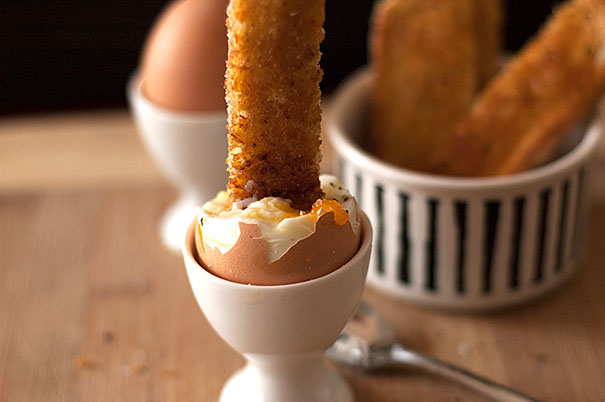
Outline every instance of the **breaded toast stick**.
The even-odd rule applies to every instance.
[[[605,0],[575,0],[560,7],[544,28],[492,82],[475,102],[471,111],[455,128],[453,134],[445,144],[435,162],[435,173],[465,176],[481,176],[509,174],[525,170],[546,161],[560,139],[572,125],[593,108],[601,95],[605,84],[605,67],[602,50],[604,44],[603,21],[605,14]]]
[[[504,17],[504,6],[502,0],[474,0],[474,18],[476,30],[476,39],[478,47],[477,64],[480,86],[485,85],[495,74],[502,56],[503,31]]]
[[[269,195],[291,199],[293,207],[307,211],[322,194],[319,182],[320,141],[321,117],[319,84],[322,72],[318,65],[320,57],[319,47],[324,35],[323,28],[325,0],[230,0],[227,20],[229,48],[225,86],[228,109],[229,152],[228,167],[230,174],[228,188],[232,202],[251,198],[260,199]]]
[[[455,122],[470,108],[474,96],[485,80],[495,69],[500,48],[499,41],[500,19],[493,13],[498,10],[493,0],[485,0],[490,6],[474,0],[383,0],[376,7],[373,18],[370,48],[374,77],[371,149],[379,157],[400,166],[417,170],[427,170],[431,155]],[[478,36],[486,37],[479,40]]]

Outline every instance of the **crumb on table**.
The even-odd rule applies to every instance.
[[[89,369],[94,367],[94,362],[84,355],[79,355],[75,357],[75,362],[78,369]]]

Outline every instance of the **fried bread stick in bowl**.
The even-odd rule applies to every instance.
[[[466,114],[476,94],[496,70],[501,51],[501,2],[492,0],[384,0],[376,5],[372,21],[370,48],[371,60],[375,78],[372,96],[373,106],[372,133],[370,140],[370,148],[378,157],[398,166],[426,172],[430,158],[456,121]]]
[[[541,31],[510,63],[490,84],[475,102],[469,114],[461,119],[444,142],[433,163],[432,172],[439,174],[462,176],[483,176],[504,175],[524,171],[548,161],[562,138],[579,119],[592,111],[602,94],[605,84],[605,60],[603,56],[605,41],[605,31],[603,23],[605,15],[605,3],[601,0],[575,0],[562,5]]]
[[[504,11],[503,0],[474,0],[474,19],[476,30],[476,40],[478,41],[476,58],[479,86],[479,91],[492,79],[500,65],[502,55],[503,41]]]

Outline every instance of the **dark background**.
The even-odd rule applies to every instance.
[[[102,1],[72,0],[0,0],[0,115],[66,110],[125,107],[125,82],[136,66],[143,41],[154,19],[167,2],[158,0],[106,0]],[[372,0],[327,0],[325,29],[326,37],[322,47],[322,66],[324,70],[323,90],[328,94],[349,73],[366,62],[366,37],[370,12],[373,4]],[[514,51],[539,27],[557,1],[549,0],[506,0],[507,18],[505,37],[506,49]]]

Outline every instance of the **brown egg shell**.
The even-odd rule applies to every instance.
[[[309,236],[299,241],[289,248],[282,257],[271,263],[267,262],[266,245],[257,225],[239,222],[240,236],[234,246],[223,255],[218,249],[205,246],[202,241],[199,226],[196,232],[196,247],[199,261],[208,271],[217,276],[230,281],[247,284],[258,285],[280,285],[300,282],[320,277],[333,271],[345,264],[355,255],[359,246],[360,236],[354,233],[351,225],[348,221],[343,225],[338,225],[334,220],[334,213],[329,212],[322,215],[316,223],[314,232]]]
[[[142,91],[147,98],[156,105],[174,110],[193,112],[224,111],[226,107],[224,96],[224,83],[225,65],[227,58],[227,45],[226,10],[229,0],[178,0],[169,4],[159,17],[153,27],[144,46],[141,57],[140,77],[142,78]]]

